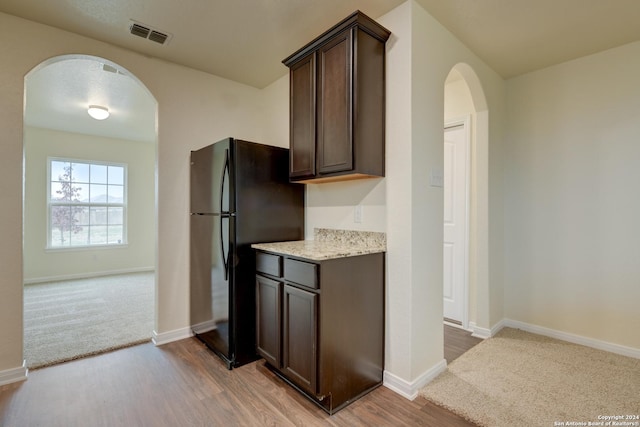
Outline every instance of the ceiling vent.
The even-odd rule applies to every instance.
[[[152,30],[149,35],[148,38],[150,40],[158,43],[163,44],[167,41],[168,37],[168,35],[163,33]]]
[[[150,29],[139,24],[135,23],[134,23],[130,26],[130,30],[131,34],[135,35],[140,37],[147,38],[150,32]]]
[[[144,24],[131,20],[129,27],[130,34],[147,39],[160,44],[165,44],[173,37],[169,34]]]

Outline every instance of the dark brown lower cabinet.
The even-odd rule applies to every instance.
[[[257,348],[260,355],[269,363],[274,366],[280,366],[281,345],[280,334],[281,315],[282,283],[262,276],[256,275],[257,323],[256,335],[257,339]]]
[[[277,374],[331,414],[357,399],[382,383],[384,362],[384,254],[380,253],[318,261],[314,261],[273,253],[258,251],[256,281],[257,293],[257,351]],[[271,268],[270,264],[284,267]]]
[[[285,284],[284,289],[283,322],[282,333],[283,337],[282,370],[300,386],[309,392],[316,393],[317,389],[316,372],[316,366],[317,318],[317,307],[318,294]]]

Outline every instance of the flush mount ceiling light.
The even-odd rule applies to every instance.
[[[93,118],[97,120],[104,120],[109,117],[110,114],[108,109],[105,107],[94,105],[90,105],[88,109],[88,114]]]

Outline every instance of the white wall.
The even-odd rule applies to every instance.
[[[260,141],[261,133],[262,93],[257,89],[56,29],[0,13],[0,129],[0,168],[2,175],[0,182],[0,234],[2,238],[0,251],[0,372],[22,366],[22,282],[22,204],[23,112],[24,78],[28,72],[46,59],[65,54],[86,54],[106,58],[124,67],[145,85],[158,102],[157,203],[158,207],[157,298],[158,303],[156,332],[163,333],[186,328],[189,324],[188,300],[188,196],[189,152],[228,136]]]
[[[467,115],[471,115],[475,112],[473,102],[470,93],[469,88],[464,79],[461,76],[460,79],[451,82],[447,82],[444,89],[445,90],[444,101],[444,112],[445,122],[450,120],[459,118]],[[459,75],[455,70],[451,72]]]
[[[283,76],[262,90],[262,96],[261,105],[262,109],[261,120],[262,131],[259,142],[270,145],[289,148],[289,75],[288,68],[282,64]]]
[[[503,80],[465,47],[414,1],[408,1],[378,20],[394,33],[387,45],[387,165],[386,176],[388,253],[387,258],[387,325],[386,370],[393,382],[406,392],[414,390],[431,370],[443,362],[442,333],[442,246],[443,200],[442,188],[427,186],[430,170],[443,168],[444,82],[453,66],[462,62],[470,65],[478,76],[489,106],[489,147],[483,147],[485,162],[489,149],[499,153],[502,142],[502,131],[504,116],[505,88]],[[490,163],[485,163],[480,178],[483,189],[495,185],[498,192],[492,199],[497,215],[488,222],[491,234],[496,229],[498,238],[493,244],[492,254],[494,264],[500,267],[502,203],[500,197],[502,158],[496,153]],[[478,317],[484,327],[490,327],[495,313],[501,320],[502,304],[502,290],[501,271],[492,272],[491,289],[485,289],[484,305],[478,305]],[[485,237],[483,243],[489,248],[489,243]]]
[[[638,42],[508,80],[509,134],[505,176],[505,313],[508,318],[629,347],[640,348],[640,247],[638,243],[640,210],[640,83],[640,42]]]
[[[24,133],[25,174],[24,235],[24,283],[114,272],[137,271],[155,268],[155,143],[106,138],[30,127],[26,127]],[[124,163],[128,167],[127,222],[128,244],[124,247],[109,247],[78,250],[47,250],[47,163],[48,157],[59,157],[84,160]]]
[[[308,239],[312,239],[314,227],[383,232],[386,232],[386,184],[384,178],[372,178],[342,182],[317,184],[307,184],[306,189],[306,229],[305,234]],[[357,205],[361,206],[361,222],[354,222],[354,211]]]

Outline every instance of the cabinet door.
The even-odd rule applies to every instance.
[[[290,178],[295,179],[313,177],[316,173],[316,53],[311,53],[291,67],[290,72]]]
[[[282,284],[283,283],[257,275],[256,278],[256,335],[257,351],[268,363],[277,368],[281,368],[281,318]]]
[[[318,54],[318,127],[317,152],[318,174],[327,174],[336,172],[349,171],[353,169],[352,124],[352,106],[353,86],[352,31],[348,30],[338,36],[333,40],[319,49]]]
[[[286,284],[284,288],[283,327],[283,369],[287,376],[299,386],[312,393],[317,394],[317,295]]]

